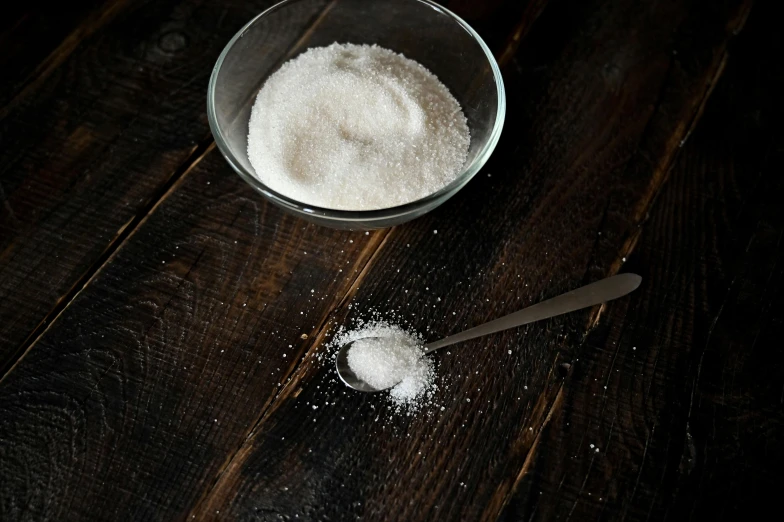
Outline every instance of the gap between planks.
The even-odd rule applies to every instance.
[[[514,494],[519,483],[527,473],[532,463],[541,438],[555,411],[559,410],[563,401],[565,382],[562,381],[552,403],[548,409],[543,421],[536,431],[535,437],[530,446],[520,470],[515,479],[510,490],[504,493],[498,488],[490,501],[490,508],[483,513],[480,520],[485,521],[491,521],[496,520]]]
[[[10,357],[8,363],[0,368],[0,384],[6,379],[26,355],[52,326],[74,300],[91,282],[116,256],[127,240],[134,235],[163,201],[181,185],[187,175],[208,153],[214,149],[214,141],[210,138],[203,141],[195,147],[189,156],[173,173],[169,178],[149,199],[139,212],[118,230],[114,238],[107,246],[102,253],[87,269],[64,295],[57,302],[51,310]]]
[[[322,343],[329,329],[332,318],[336,316],[338,311],[348,302],[374,264],[384,246],[398,227],[391,227],[374,233],[376,247],[369,245],[360,253],[360,257],[370,250],[367,260],[357,276],[349,285],[347,289],[333,310],[327,313],[325,318],[320,324],[309,348],[300,360],[285,377],[288,381],[290,376],[298,373],[303,361],[315,351]],[[513,56],[514,51],[519,47],[521,37],[528,32],[546,4],[540,1],[534,4],[537,9],[533,10],[528,9],[524,12],[522,21],[517,24],[512,34],[508,37],[506,45],[500,53],[499,66],[503,67]],[[291,384],[301,380],[296,377],[285,384],[266,409],[260,414],[258,422],[254,422],[254,427],[248,434],[247,438],[250,438],[258,425],[262,421],[275,411],[281,399],[287,396],[286,390],[295,388]],[[294,397],[299,394],[295,392]],[[529,20],[529,15],[533,18]]]
[[[229,455],[219,469],[210,485],[196,502],[186,516],[186,520],[196,518],[202,507],[211,497],[222,477],[237,461],[241,462],[249,448],[246,444],[269,416],[274,413],[283,400],[289,397],[295,398],[299,393],[297,387],[303,377],[302,369],[304,361],[311,357],[322,343],[335,317],[352,296],[375,263],[385,245],[398,227],[391,227],[374,233],[374,242],[363,249],[359,257],[367,255],[367,260],[358,274],[352,281],[333,309],[327,312],[317,329],[317,333],[312,337],[313,341],[297,363],[283,377],[286,381],[282,388],[268,403],[264,405],[240,444],[233,453]],[[503,67],[512,60],[522,40],[528,33],[547,5],[548,0],[536,0],[523,13],[520,20],[515,26],[511,34],[507,37],[506,44],[501,51],[497,53],[499,67]]]
[[[204,503],[208,501],[223,475],[234,466],[237,461],[241,462],[245,454],[244,448],[250,448],[246,444],[254,435],[257,430],[264,422],[277,408],[286,397],[297,397],[301,389],[297,388],[302,379],[302,369],[304,361],[309,359],[322,344],[338,313],[354,294],[379,255],[390,236],[393,228],[378,231],[372,240],[360,253],[360,258],[366,255],[367,259],[356,277],[352,280],[344,294],[333,308],[327,312],[319,324],[310,346],[294,365],[281,377],[281,382],[285,382],[279,392],[273,395],[267,403],[261,406],[259,413],[250,425],[240,443],[219,468],[209,486],[196,502],[186,516],[186,520],[196,518]]]
[[[708,100],[725,69],[728,58],[727,40],[722,47],[721,56],[712,74],[708,85],[691,117],[673,133],[674,138],[678,135],[677,146],[672,148],[670,155],[661,169],[653,175],[648,197],[643,199],[636,209],[635,221],[641,223],[627,238],[620,252],[612,263],[607,277],[619,272],[625,258],[629,257],[634,250],[642,233],[644,222],[640,222],[653,206],[668,179],[677,159],[680,150],[692,133],[704,112]],[[561,383],[557,393],[541,425],[537,429],[537,435],[532,444],[517,476],[511,488],[504,494],[503,499],[494,513],[485,512],[482,520],[496,520],[503,512],[530,468],[532,462],[535,457],[541,435],[553,416],[561,407],[564,388],[569,385],[568,379],[571,371]],[[606,303],[593,308],[589,317],[581,346],[598,324],[601,316],[606,309]],[[732,36],[740,33],[751,11],[751,2],[747,2]]]
[[[215,148],[215,142],[211,133],[193,149],[191,153],[173,172],[166,182],[152,194],[145,205],[124,225],[117,232],[115,237],[98,257],[64,295],[59,298],[53,307],[0,368],[0,384],[6,378],[73,301],[99,273],[107,263],[111,262],[125,243],[160,205],[179,187],[187,174],[209,153]],[[114,17],[129,0],[114,0],[107,9],[98,14],[95,23],[89,26],[89,30],[80,27],[67,37],[63,44],[37,67],[35,73],[40,72],[41,76],[23,88],[6,107],[0,109],[0,121],[8,111],[28,90],[32,90],[71,54],[81,40],[93,33]],[[315,16],[278,64],[287,59],[292,51],[302,44],[338,0],[334,0]]]

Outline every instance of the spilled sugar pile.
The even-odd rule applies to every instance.
[[[369,322],[353,330],[339,331],[331,343],[332,347],[338,347],[350,342],[354,342],[348,353],[348,362],[351,369],[358,377],[372,386],[381,389],[392,387],[387,393],[393,405],[402,410],[415,411],[429,403],[436,389],[434,382],[435,373],[433,360],[424,354],[422,340],[416,335],[408,332],[401,327],[383,322]]]
[[[265,82],[254,103],[249,123],[248,157],[258,179],[277,192],[303,203],[332,209],[363,210],[387,208],[418,200],[445,187],[460,174],[467,157],[470,141],[469,127],[459,103],[440,80],[422,65],[390,50],[376,46],[335,43],[327,47],[312,48],[286,63]]]

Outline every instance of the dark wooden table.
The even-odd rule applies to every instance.
[[[205,115],[206,82],[218,53],[240,26],[273,2],[262,0],[30,0],[3,7],[0,34],[0,521],[296,520],[738,520],[769,510],[774,520],[784,486],[784,241],[784,162],[782,34],[774,3],[737,0],[457,0],[444,2],[481,32],[502,65],[509,101],[504,134],[491,160],[467,188],[431,214],[401,226],[371,233],[328,230],[293,218],[266,203],[229,168],[214,146]],[[396,311],[431,340],[619,271],[640,272],[645,281],[636,294],[600,307],[474,341],[438,355],[441,409],[412,416],[395,415],[381,397],[348,392],[315,357],[336,325],[366,317],[369,310]],[[280,27],[281,42],[295,38],[319,19]]]

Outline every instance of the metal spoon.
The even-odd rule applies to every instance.
[[[424,345],[425,354],[455,343],[494,333],[589,307],[624,296],[637,289],[642,280],[641,276],[629,273],[617,275],[598,281],[536,304],[505,316],[440,340]],[[348,365],[348,353],[353,341],[342,346],[338,352],[336,359],[337,372],[341,380],[349,387],[359,391],[368,392],[382,391],[359,379]]]

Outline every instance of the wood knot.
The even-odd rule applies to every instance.
[[[188,39],[184,32],[177,30],[170,30],[159,37],[158,44],[159,48],[165,52],[170,53],[175,53],[187,47],[188,43]]]

